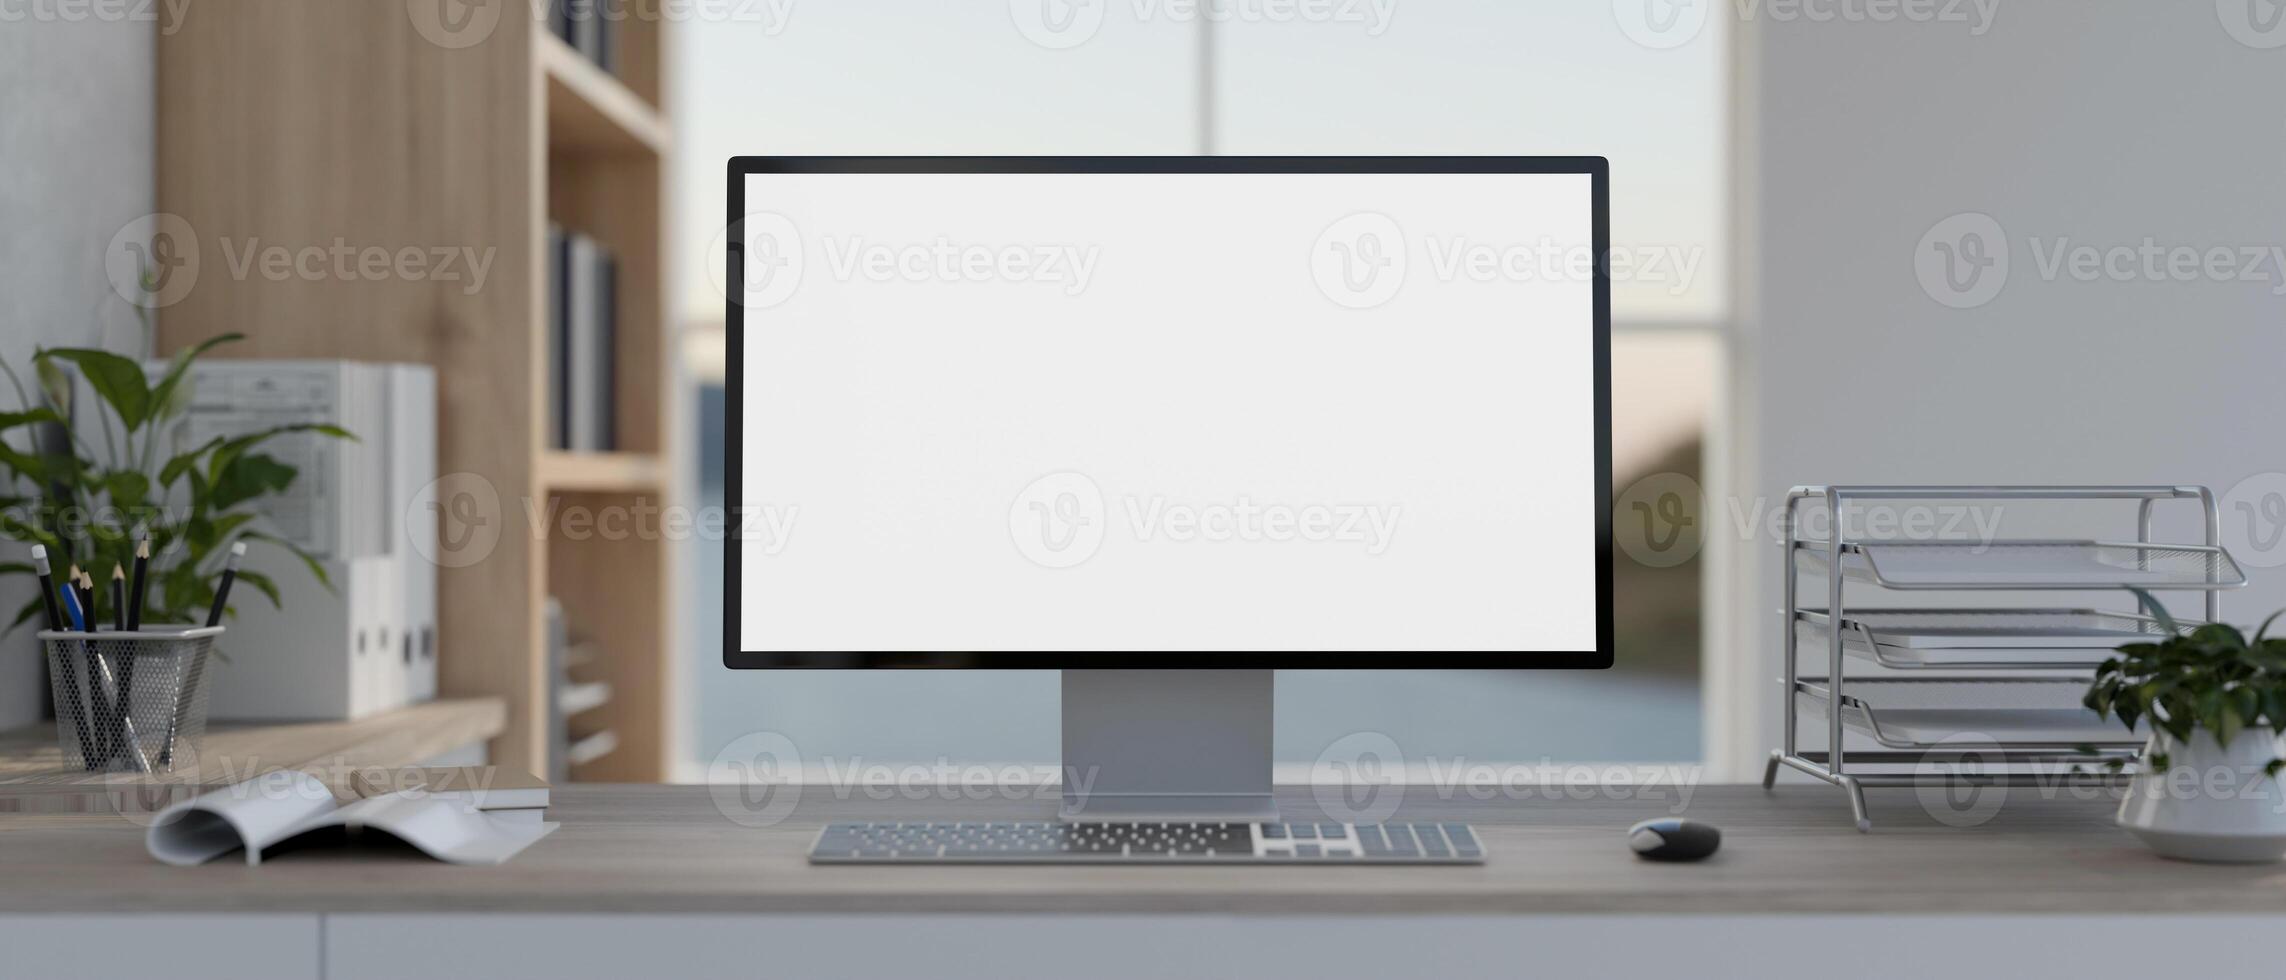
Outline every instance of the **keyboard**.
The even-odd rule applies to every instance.
[[[1348,824],[1332,822],[1229,823],[1173,821],[1169,822],[851,822],[830,824],[821,832],[808,857],[815,864],[920,863],[1241,864],[1482,864],[1484,851],[1467,823]]]

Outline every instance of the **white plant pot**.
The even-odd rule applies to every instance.
[[[2286,856],[2286,786],[2263,771],[2273,759],[2286,758],[2286,743],[2274,729],[2245,730],[2224,747],[2206,730],[2195,731],[2188,746],[2163,733],[2154,733],[2145,751],[2169,756],[2166,772],[2143,770],[2133,777],[2118,814],[2118,823],[2164,857],[2194,861],[2251,863],[2274,862]]]

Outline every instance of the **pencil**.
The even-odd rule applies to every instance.
[[[114,629],[123,632],[128,629],[126,614],[127,581],[124,568],[115,563],[113,576],[110,585],[114,616]]]
[[[93,707],[83,699],[79,677],[80,667],[78,662],[66,654],[60,653],[50,658],[50,668],[62,689],[62,696],[69,704],[58,704],[59,717],[68,714],[72,717],[87,769],[93,771],[101,767],[92,756],[95,746],[89,715]],[[34,567],[40,579],[43,598],[51,630],[60,632],[70,629],[70,621],[62,610],[69,607],[70,597],[68,593],[59,593],[60,586],[55,582],[44,546],[33,545]],[[59,607],[59,596],[64,599],[66,605]]]
[[[50,631],[59,631],[67,628],[57,604],[56,587],[44,545],[34,544],[31,550],[44,604],[47,626]]]
[[[86,574],[75,564],[70,567],[69,579],[73,593],[72,597],[78,607],[75,617],[75,629],[86,632],[96,631],[92,591]]]
[[[150,555],[150,533],[146,529],[141,532],[136,549],[128,598],[125,627],[129,631],[139,630],[142,612],[147,598],[147,585],[146,576]]]
[[[246,544],[242,541],[232,544],[230,556],[227,560],[205,625],[211,627],[220,626],[225,609],[228,595],[235,580],[239,563],[246,551]]]

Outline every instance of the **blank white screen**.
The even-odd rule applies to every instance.
[[[747,303],[739,362],[740,503],[762,514],[740,541],[742,650],[1592,650],[1596,648],[1594,350],[1591,177],[1579,174],[813,174],[748,176],[743,227]]]

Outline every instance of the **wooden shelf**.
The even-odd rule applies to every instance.
[[[535,33],[535,58],[547,78],[547,141],[550,149],[594,152],[666,154],[672,140],[664,117],[621,81],[591,62],[551,33]]]
[[[677,473],[666,325],[664,214],[672,136],[662,84],[670,27],[658,18],[624,19],[617,76],[588,62],[535,18],[503,16],[482,43],[455,49],[429,42],[395,3],[296,4],[288,17],[260,5],[226,5],[157,40],[157,209],[181,216],[205,236],[277,243],[450,244],[498,252],[485,288],[434,278],[221,278],[158,313],[158,353],[163,356],[227,330],[249,335],[226,356],[420,362],[437,366],[440,404],[439,472],[479,474],[501,489],[504,518],[516,521],[521,493],[620,497],[579,502],[591,508],[643,496],[666,503]],[[549,532],[502,536],[484,561],[439,571],[440,690],[448,697],[495,697],[505,703],[505,728],[489,745],[494,763],[547,773],[551,752],[544,602],[557,596],[599,652],[588,679],[610,682],[614,697],[587,720],[618,735],[618,749],[582,768],[583,778],[657,782],[669,773],[669,660],[676,648],[668,588],[676,545],[663,535],[584,535]],[[547,228],[552,224],[593,236],[618,258],[615,382],[617,453],[556,453],[544,441],[549,337]]]
[[[664,461],[653,455],[632,453],[583,453],[552,451],[542,455],[539,468],[540,483],[543,489],[554,492],[663,492],[666,483]]]
[[[204,739],[195,770],[161,774],[99,774],[64,767],[52,722],[0,734],[0,812],[134,812],[160,809],[170,803],[272,771],[294,768],[312,773],[343,796],[351,771],[364,768],[409,766],[500,735],[506,727],[507,709],[500,697],[435,701],[354,721],[215,726]]]

